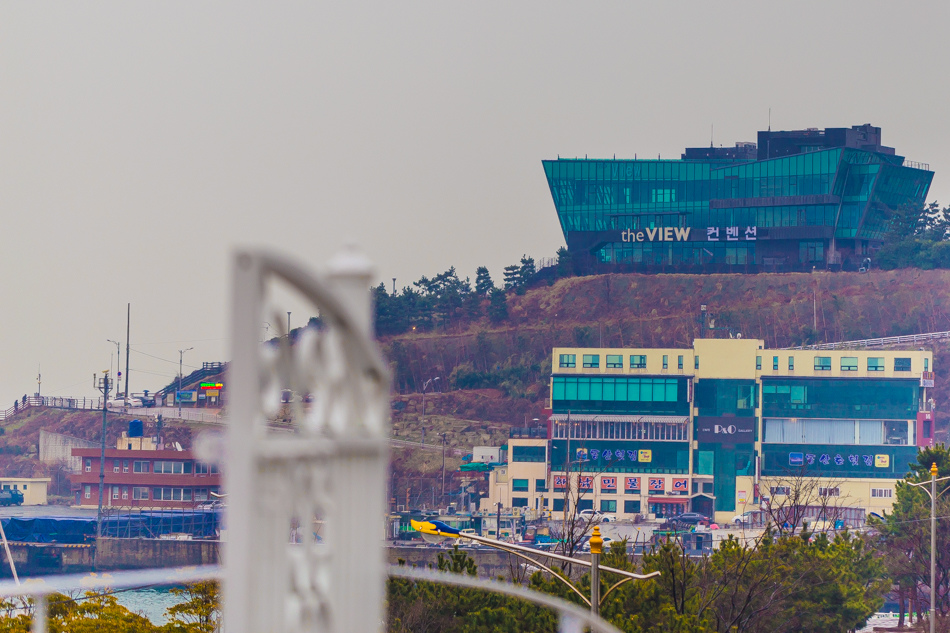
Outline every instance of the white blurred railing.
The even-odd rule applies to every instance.
[[[880,347],[905,344],[915,344],[923,342],[950,338],[950,331],[945,331],[899,336],[827,343],[783,348],[789,350],[828,350],[873,347]]]

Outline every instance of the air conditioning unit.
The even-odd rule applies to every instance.
[[[438,511],[438,515],[441,516],[443,516],[445,513],[445,509],[441,508]]]
[[[406,506],[404,505],[397,505],[397,512],[405,512],[406,510]]]
[[[515,516],[520,516],[521,514],[521,508],[519,507],[513,507],[512,510],[512,515]]]

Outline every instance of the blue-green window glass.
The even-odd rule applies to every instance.
[[[697,354],[694,358],[694,369],[697,370],[700,368],[700,358]]]
[[[788,360],[788,370],[793,372],[794,368],[794,357],[789,355]]]
[[[745,417],[752,416],[757,405],[757,389],[755,381],[744,380],[703,379],[696,382],[695,395],[695,404],[700,416],[740,416]]]
[[[576,507],[578,511],[589,510],[593,510],[593,499],[587,498],[579,498],[576,503]]]
[[[584,354],[583,357],[583,368],[599,368],[599,355],[588,355]]]
[[[552,512],[563,512],[565,505],[565,499],[562,497],[554,497],[552,500]]]
[[[512,447],[512,462],[544,462],[546,459],[546,450],[544,446],[519,446],[517,445]]]
[[[512,492],[529,492],[529,479],[512,479]]]
[[[756,370],[761,370],[762,368],[762,357],[760,356],[756,356]]]
[[[773,356],[773,365],[772,369],[776,372],[779,368],[779,357],[777,356]]]
[[[915,418],[920,387],[918,382],[913,380],[883,379],[864,380],[819,378],[809,379],[766,379],[762,382],[762,417],[813,418],[834,418],[904,420]]]
[[[662,369],[668,369],[668,359],[669,359],[668,355],[663,355],[662,358]]]
[[[857,357],[841,357],[841,371],[858,371],[858,361]]]
[[[641,509],[641,504],[640,500],[624,500],[624,513],[640,513]]]
[[[682,355],[678,355],[678,369],[682,370],[684,367],[684,356]]]
[[[924,358],[923,362],[924,370],[925,371],[929,371],[929,360],[928,358]]]
[[[630,369],[642,369],[646,368],[646,355],[630,355]]]
[[[615,412],[627,414],[689,414],[687,379],[674,377],[624,376],[553,376],[552,381],[552,402],[556,413],[576,412]]]
[[[536,479],[535,488],[535,492],[547,492],[547,486],[546,479]]]
[[[831,357],[816,356],[814,360],[814,371],[830,371],[832,367],[831,361]]]
[[[607,369],[614,368],[623,368],[623,355],[606,355],[605,365]]]
[[[880,371],[884,371],[884,358],[877,357],[873,358],[869,357],[867,360],[867,368],[869,372]]]
[[[528,507],[528,499],[524,497],[512,497],[512,507]]]
[[[911,358],[894,358],[894,372],[911,372]]]
[[[564,368],[576,368],[576,354],[560,354],[559,357],[559,367]]]
[[[601,500],[600,505],[601,512],[616,512],[617,506],[617,501],[613,499],[609,500]]]

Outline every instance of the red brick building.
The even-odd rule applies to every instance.
[[[220,491],[221,478],[216,466],[200,463],[190,451],[145,449],[110,449],[105,450],[105,467],[103,507],[124,508],[191,508],[211,500],[211,493]],[[100,448],[74,448],[71,455],[81,458],[81,471],[70,476],[77,506],[98,506]]]

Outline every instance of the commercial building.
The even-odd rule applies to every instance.
[[[482,502],[485,510],[497,503],[555,514],[573,509],[594,509],[627,517],[638,514],[666,517],[685,511],[697,511],[727,522],[741,512],[780,507],[788,502],[815,507],[815,518],[828,508],[836,507],[836,517],[855,524],[892,506],[895,483],[904,477],[920,446],[933,443],[932,406],[926,394],[934,382],[931,351],[768,350],[760,339],[697,339],[690,349],[616,349],[554,348],[548,436],[539,438],[533,429],[513,430],[508,445],[508,463],[504,473],[492,476],[491,498]]]
[[[197,461],[191,451],[168,449],[151,437],[129,436],[124,433],[117,441],[116,448],[105,450],[105,487],[102,506],[110,508],[156,509],[165,508],[192,508],[211,499],[211,494],[220,491],[221,479],[217,466]],[[79,473],[70,476],[77,506],[98,506],[100,461],[101,448],[73,448],[72,455],[82,460],[82,467]]]
[[[909,161],[881,143],[881,129],[868,124],[846,128],[810,129],[794,131],[759,131],[757,143],[737,143],[735,147],[687,148],[680,159],[565,159],[542,162],[569,253],[577,264],[586,270],[618,267],[623,270],[712,272],[717,271],[811,270],[812,266],[857,269],[885,242],[889,213],[905,204],[922,208],[934,174],[926,164]]]

